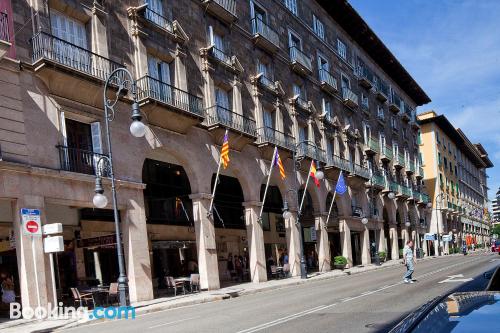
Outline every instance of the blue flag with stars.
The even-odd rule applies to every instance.
[[[338,182],[337,182],[335,190],[337,194],[342,195],[347,191],[347,187],[343,176],[342,171],[339,176]]]

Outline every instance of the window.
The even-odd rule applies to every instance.
[[[51,24],[52,32],[54,36],[76,45],[85,49],[89,48],[88,47],[87,42],[87,37],[85,28],[84,24],[80,22],[68,17],[61,13],[57,11],[51,11]]]
[[[300,50],[302,50],[302,46],[301,39],[298,35],[293,32],[289,30],[289,47],[292,48],[294,47]]]
[[[326,144],[327,142],[327,147],[326,147],[327,152],[327,156],[330,156],[334,155],[334,148],[333,148],[334,146],[331,139],[327,139]]]
[[[305,89],[301,88],[303,87],[297,84],[293,84],[293,94],[295,98],[297,96],[304,101],[308,100],[306,94]]]
[[[393,154],[395,158],[398,156],[399,152],[399,147],[397,143],[393,143]]]
[[[392,129],[396,130],[397,128],[397,120],[393,115],[391,118],[391,125]]]
[[[440,142],[439,134],[437,131],[436,133],[436,140],[439,145]]]
[[[379,134],[379,139],[381,147],[381,150],[386,144],[386,139],[384,134],[382,133]]]
[[[367,110],[369,107],[369,101],[368,96],[367,96],[363,93],[361,93],[361,100],[362,106],[364,106]]]
[[[222,107],[226,109],[230,109],[229,96],[228,92],[227,91],[222,89],[223,88],[216,87],[215,92],[216,101],[216,105]]]
[[[267,23],[267,14],[264,8],[257,4],[253,1],[250,2],[251,6],[251,17],[255,19],[257,25],[264,23]],[[256,30],[259,31],[263,31],[261,30]]]
[[[306,127],[301,126],[300,128],[299,126],[299,143],[302,142],[307,141],[308,139],[308,132]]]
[[[368,124],[364,123],[363,126],[363,128],[364,140],[365,143],[366,145],[371,137],[371,128]]]
[[[402,134],[403,138],[407,139],[407,129],[404,127],[402,127]]]
[[[269,110],[264,110],[263,113],[264,126],[267,128],[271,128],[273,129],[275,128],[274,121],[273,113],[268,111]]]
[[[325,36],[324,35],[324,26],[322,22],[314,15],[313,16],[313,29],[317,36],[324,40]]]
[[[326,118],[330,120],[331,119],[333,115],[332,114],[332,109],[330,101],[326,100],[328,99],[323,98],[322,101],[323,112]]]
[[[441,154],[442,153],[438,152],[438,165],[441,165]]]
[[[329,72],[329,64],[327,60],[322,55],[318,55],[318,67],[320,71],[324,70],[328,72]]]
[[[384,114],[384,110],[382,106],[379,105],[377,111],[377,117],[382,120],[384,120],[385,116]]]
[[[343,89],[350,89],[350,87],[351,87],[349,78],[343,74],[341,74],[341,85]]]
[[[270,64],[262,62],[263,61],[258,60],[257,65],[257,73],[262,75],[269,80],[273,81],[273,75]]]
[[[213,27],[209,25],[209,33],[210,45],[212,46],[216,49],[216,53],[214,55],[219,58],[224,56],[224,54],[228,48],[225,41],[223,36],[214,31]]]
[[[291,12],[295,15],[299,14],[298,13],[297,8],[297,0],[284,0],[285,5],[290,12]]]
[[[345,60],[347,60],[347,48],[345,44],[339,39],[337,39],[337,51],[341,58],[342,58]]]
[[[444,157],[444,162],[445,168],[448,164],[448,162],[446,157]]]
[[[163,61],[155,57],[148,55],[148,67],[149,83],[151,92],[154,98],[170,103],[172,100],[172,91],[170,73],[170,64]]]

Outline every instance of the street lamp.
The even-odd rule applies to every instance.
[[[136,82],[133,78],[131,73],[125,68],[117,68],[108,77],[105,83],[103,95],[105,116],[106,140],[108,151],[108,155],[101,156],[96,164],[95,194],[93,198],[93,203],[96,208],[104,208],[108,205],[108,200],[104,194],[104,190],[102,186],[101,171],[103,168],[99,167],[102,161],[106,161],[109,168],[109,178],[110,176],[115,228],[117,250],[118,266],[119,270],[118,285],[119,302],[122,307],[128,304],[127,296],[128,290],[128,280],[125,270],[124,256],[122,246],[121,235],[117,205],[117,199],[113,166],[110,128],[109,123],[114,120],[115,112],[114,108],[118,101],[122,93],[124,93],[130,88],[133,97],[130,131],[134,137],[144,137],[146,130],[146,126],[142,123],[139,105],[137,98],[137,89]],[[119,87],[114,97],[109,99],[106,94],[109,84]]]
[[[387,197],[392,200],[395,198],[395,193],[391,191],[391,193],[390,191],[387,195]]]

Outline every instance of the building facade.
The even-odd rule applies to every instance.
[[[500,223],[500,187],[499,189],[496,193],[495,197],[492,201],[492,223],[495,225]]]
[[[344,255],[351,266],[370,263],[377,247],[389,259],[398,259],[405,241],[412,238],[425,254],[431,250],[423,241],[429,222],[428,197],[422,188],[423,170],[418,154],[416,107],[431,101],[394,56],[346,1],[313,1],[157,0],[123,2],[42,0],[33,1],[3,0],[0,5],[6,8],[7,37],[1,62],[0,187],[0,236],[3,240],[2,269],[15,276],[24,305],[36,304],[35,285],[39,285],[43,305],[51,294],[51,275],[41,239],[35,239],[33,253],[31,239],[20,231],[20,208],[39,208],[43,223],[63,222],[66,251],[57,254],[57,287],[61,290],[91,282],[108,284],[117,278],[113,217],[110,209],[94,209],[93,202],[95,173],[107,174],[96,162],[107,153],[103,108],[103,85],[110,72],[124,66],[137,78],[138,96],[147,129],[145,138],[137,139],[129,135],[131,96],[120,98],[110,128],[127,273],[132,302],[154,298],[165,285],[165,276],[180,276],[199,270],[202,289],[216,289],[234,279],[231,267],[236,256],[244,262],[246,278],[256,283],[267,280],[270,258],[277,262],[287,253],[292,276],[299,274],[301,232],[310,270],[330,270],[333,256]],[[230,166],[222,170],[214,200],[213,214],[208,214],[221,146],[226,128],[229,132]],[[283,181],[275,171],[264,205],[263,216],[259,216],[274,146],[278,148],[287,175]],[[319,186],[304,186],[312,159],[318,161],[326,176]],[[341,170],[349,189],[330,203]],[[304,206],[297,226],[298,197],[305,191]],[[285,200],[293,213],[289,220],[281,218]],[[38,261],[38,281],[33,280],[33,259]],[[110,182],[104,177],[104,194],[110,197]],[[298,170],[295,174],[293,156],[297,157]],[[330,205],[334,211],[327,222]]]
[[[450,246],[459,247],[464,241],[468,245],[489,243],[490,225],[488,214],[487,180],[486,169],[493,166],[484,148],[479,144],[472,144],[463,132],[452,125],[444,115],[437,115],[433,110],[417,115],[421,128],[420,136],[422,164],[424,168],[426,190],[431,197],[433,204],[433,209],[430,232],[441,236],[447,234],[453,238],[448,242],[444,241],[441,245],[445,253],[449,253]],[[437,240],[435,244],[436,254],[438,250]]]

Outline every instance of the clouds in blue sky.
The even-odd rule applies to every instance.
[[[461,128],[473,142],[482,142],[496,167],[488,170],[490,191],[490,199],[500,186],[500,1],[494,0],[375,0],[348,0],[400,61],[431,98],[432,103],[419,108],[419,112],[433,109],[446,115],[455,126]]]

